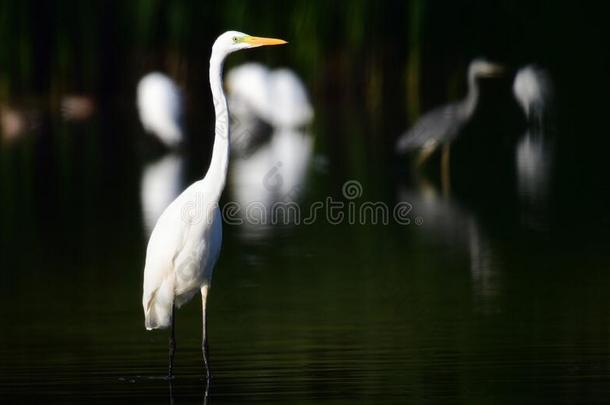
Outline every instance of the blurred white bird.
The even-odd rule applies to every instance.
[[[153,134],[164,144],[170,148],[177,148],[183,141],[184,136],[182,126],[183,103],[181,91],[171,78],[159,72],[153,72],[144,76],[137,85],[137,105],[140,119],[145,130]]]
[[[293,71],[285,68],[272,70],[269,76],[269,101],[270,109],[268,113],[269,118],[269,122],[273,127],[278,128],[292,129],[302,127],[307,125],[312,121],[314,116],[312,107],[309,101],[306,89],[303,83]]]
[[[304,129],[313,119],[314,114],[304,84],[293,71],[284,68],[269,70],[261,64],[247,63],[231,70],[227,75],[227,85],[231,114],[237,118],[235,125],[232,129],[232,149],[237,151],[237,158],[233,160],[231,179],[231,189],[235,200],[240,203],[241,212],[246,224],[259,224],[265,220],[275,202],[292,202],[297,200],[301,194],[313,151],[313,137]],[[272,127],[272,132],[269,140],[258,145],[256,149],[251,150],[251,146],[260,129],[256,121],[264,121]],[[248,210],[255,203],[258,208]]]
[[[518,70],[513,83],[513,93],[518,103],[523,110],[528,122],[528,128],[516,145],[515,156],[515,163],[517,175],[517,187],[522,200],[525,204],[525,222],[539,226],[545,211],[545,204],[549,190],[553,159],[553,149],[545,133],[548,127],[549,110],[553,94],[552,82],[546,71],[534,65],[528,65]]]
[[[552,88],[550,79],[547,73],[542,69],[534,65],[527,65],[519,70],[516,75],[513,84],[513,92],[516,99],[523,110],[528,120],[532,123],[540,124],[548,104],[552,96]]]
[[[227,82],[228,102],[231,113],[235,120],[234,124],[242,127],[235,128],[233,142],[240,141],[240,128],[245,131],[244,137],[256,131],[256,120],[263,121],[275,128],[297,128],[307,126],[313,119],[313,109],[309,101],[305,85],[293,71],[283,68],[272,70],[258,63],[246,63],[230,70],[226,77]]]
[[[228,72],[225,77],[228,103],[231,115],[234,119],[232,124],[253,125],[256,120],[260,120],[269,121],[269,112],[271,108],[269,94],[269,69],[262,64],[251,62],[235,67]]]

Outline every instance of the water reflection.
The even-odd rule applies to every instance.
[[[143,169],[140,188],[140,193],[143,217],[145,229],[149,236],[152,231],[157,221],[167,206],[181,193],[184,188],[184,158],[181,154],[174,152],[165,155],[154,161],[147,163]]]
[[[271,135],[270,139],[250,154],[233,159],[231,166],[230,181],[232,198],[241,208],[239,213],[245,221],[243,227],[245,232],[251,233],[253,226],[266,231],[268,227],[257,227],[269,222],[270,210],[274,203],[281,202],[287,203],[296,202],[302,197],[313,150],[313,138],[308,132],[294,129],[275,129]]]
[[[285,68],[270,70],[259,64],[250,63],[236,67],[227,73],[228,102],[233,117],[231,146],[234,153],[231,163],[230,186],[232,199],[240,205],[239,215],[244,219],[243,233],[252,236],[261,236],[271,228],[262,225],[269,222],[269,212],[274,203],[282,202],[287,203],[298,201],[302,195],[313,151],[313,135],[306,129],[313,119],[313,109],[309,101],[304,84],[295,73]],[[271,129],[267,129],[264,125],[269,125]]]
[[[519,140],[516,146],[515,153],[518,192],[524,205],[524,221],[531,225],[539,226],[544,216],[550,187],[553,152],[552,142],[548,138],[550,107],[553,92],[552,85],[549,75],[542,69],[533,65],[528,65],[518,70],[513,83],[513,91],[515,98],[521,107],[528,123],[526,131]]]
[[[448,247],[456,252],[465,252],[468,258],[474,296],[480,301],[480,309],[484,311],[492,310],[495,298],[498,294],[500,286],[497,265],[489,238],[483,229],[476,214],[467,208],[452,196],[444,195],[424,178],[417,177],[415,186],[411,188],[401,185],[398,192],[399,200],[407,202],[413,205],[414,214],[424,219],[420,231],[442,245],[444,250]]]

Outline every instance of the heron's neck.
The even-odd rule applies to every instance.
[[[213,52],[210,60],[209,77],[211,89],[215,112],[215,138],[213,148],[212,156],[208,170],[204,178],[208,186],[209,198],[219,200],[225,185],[226,180],[229,156],[229,117],[227,104],[222,84],[222,72],[224,56]]]
[[[468,74],[468,90],[464,105],[465,113],[469,116],[473,114],[477,104],[479,95],[479,91],[477,82],[475,74]]]

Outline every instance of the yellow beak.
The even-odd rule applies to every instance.
[[[287,42],[281,39],[271,38],[260,37],[248,36],[249,37],[245,37],[243,41],[253,46],[260,46],[279,45],[286,44]]]

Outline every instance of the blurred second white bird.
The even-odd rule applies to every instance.
[[[144,76],[137,85],[137,104],[140,120],[145,130],[153,134],[164,144],[170,148],[177,148],[183,141],[184,136],[181,123],[183,114],[182,95],[180,89],[170,77],[158,72],[153,72]]]

